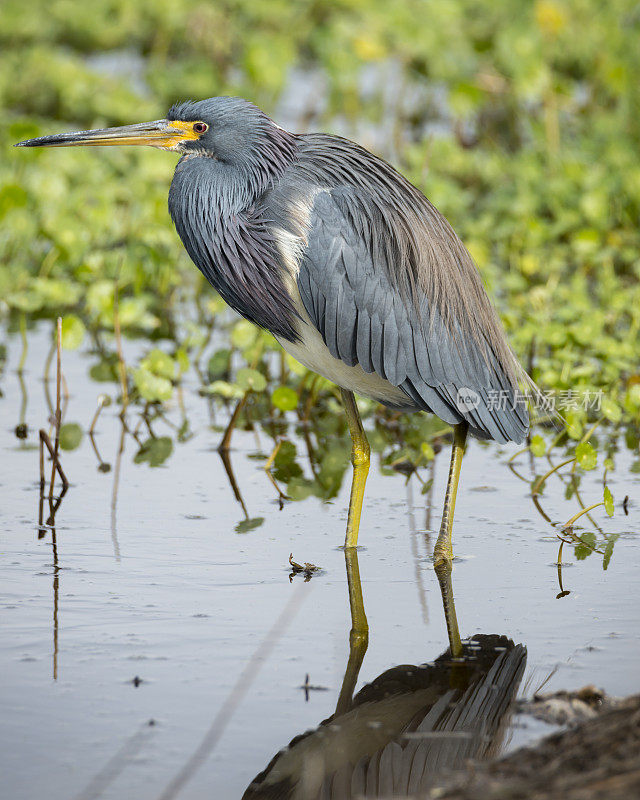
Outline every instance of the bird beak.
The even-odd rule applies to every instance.
[[[49,136],[35,138],[20,142],[14,145],[20,147],[56,147],[81,146],[149,145],[155,147],[172,150],[179,142],[197,140],[200,136],[193,131],[193,123],[181,121],[158,120],[152,122],[142,123],[119,127],[57,134]]]

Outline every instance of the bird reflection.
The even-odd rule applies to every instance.
[[[293,739],[252,782],[243,796],[244,800],[348,800],[357,798],[404,797],[428,790],[440,773],[461,767],[467,759],[482,759],[499,753],[509,716],[509,709],[518,689],[525,666],[527,649],[504,636],[479,634],[464,642],[459,639],[449,569],[438,573],[451,646],[433,662],[418,666],[402,665],[391,668],[353,695],[368,643],[368,630],[360,579],[357,552],[346,549],[345,554],[352,622],[349,657],[335,713],[316,728]]]

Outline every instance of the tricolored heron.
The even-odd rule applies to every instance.
[[[175,105],[164,120],[115,128],[58,134],[20,142],[26,147],[149,145],[181,154],[169,192],[169,211],[188,254],[228,304],[244,317],[271,332],[293,357],[340,387],[352,442],[353,475],[345,547],[356,547],[370,451],[354,396],[354,391],[400,411],[430,411],[455,428],[452,455],[440,532],[434,552],[435,563],[450,564],[454,506],[467,434],[500,442],[522,442],[529,429],[528,411],[518,396],[518,384],[529,380],[509,346],[470,255],[450,225],[423,194],[390,165],[351,141],[328,134],[291,135],[255,106],[240,98],[219,97]]]

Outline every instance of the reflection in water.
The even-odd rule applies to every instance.
[[[236,501],[240,504],[245,520],[249,520],[249,515],[244,500],[237,483],[229,455],[229,449],[219,449],[218,451],[226,474]]]
[[[26,414],[28,402],[28,396],[26,386],[24,379],[23,372],[20,370],[16,372],[18,380],[21,394],[21,401],[19,417],[19,421],[15,429],[15,434],[17,438],[23,440],[27,438],[28,434],[28,427],[26,421]]]
[[[424,584],[424,572],[421,567],[421,558],[418,549],[419,548],[418,539],[422,540],[428,555],[430,546],[430,533],[428,527],[426,531],[418,531],[415,523],[413,510],[414,506],[413,489],[411,481],[407,480],[406,484],[407,500],[407,510],[412,554],[414,561],[414,573],[423,620],[426,626],[429,621],[428,607],[426,599],[426,592]],[[429,519],[431,503],[430,497],[427,503],[427,517]],[[433,467],[435,464],[435,457],[432,461],[432,466],[431,471],[433,476]]]
[[[120,478],[122,457],[125,447],[125,441],[127,430],[124,418],[121,417],[121,430],[118,448],[116,455],[114,472],[113,477],[113,484],[110,511],[110,525],[113,553],[116,561],[120,562],[121,558],[121,554],[117,532],[117,503]]]
[[[58,463],[57,468],[63,479],[63,486],[60,494],[56,499],[49,491],[49,496],[45,498],[45,482],[41,476],[38,513],[38,539],[44,538],[49,530],[51,537],[53,564],[53,679],[57,681],[58,673],[58,642],[59,622],[58,618],[59,598],[59,573],[60,569],[58,558],[56,524],[55,517],[65,495],[68,489],[68,482]],[[43,446],[47,440],[45,432],[40,430],[40,457],[41,461],[40,472],[42,477],[44,473]],[[45,522],[44,517],[45,502],[48,502],[49,514]]]
[[[49,515],[45,523],[43,519],[45,499],[43,489],[40,490],[39,505],[38,539],[44,538],[48,529],[51,534],[53,565],[53,679],[57,681],[58,673],[58,638],[59,624],[58,617],[59,595],[59,573],[60,569],[58,560],[57,537],[55,522],[55,516],[65,494],[68,489],[64,486],[61,494],[55,501],[50,497],[46,500],[49,505]]]
[[[562,553],[564,544],[564,540],[561,540],[558,554],[557,563],[557,571],[559,587],[560,592],[556,595],[556,599],[560,599],[567,596],[571,593],[570,590],[565,590],[563,585],[562,572]]]
[[[219,447],[218,452],[230,486],[235,499],[241,507],[244,518],[234,529],[238,532],[245,532],[260,526],[264,522],[264,518],[260,517],[250,517],[249,512],[238,483],[236,479],[228,448]],[[279,510],[282,510],[284,506],[284,501],[288,499],[286,495],[282,492],[271,472],[272,467],[282,442],[279,440],[263,467],[263,471],[276,493]]]
[[[59,570],[56,532],[55,528],[52,528],[53,574],[53,679],[57,681],[58,673],[58,639],[59,625],[58,614],[59,592]]]
[[[451,655],[455,658],[459,658],[463,656],[463,646],[459,632],[451,579],[452,570],[452,566],[451,562],[441,562],[435,569],[441,591],[443,606],[449,641],[449,648]]]
[[[24,313],[20,316],[20,329],[22,344],[22,350],[18,365],[16,372],[21,394],[21,400],[19,416],[19,421],[15,428],[15,434],[18,439],[25,440],[28,435],[28,427],[26,423],[26,413],[28,402],[28,396],[24,378],[24,371],[28,350],[28,345],[26,333],[26,317]]]
[[[313,730],[297,737],[255,778],[243,796],[245,800],[317,799],[347,800],[359,797],[403,797],[427,790],[442,771],[461,767],[468,758],[481,759],[498,753],[509,716],[508,711],[518,689],[526,662],[526,649],[504,636],[480,634],[460,644],[453,600],[450,571],[439,575],[451,646],[432,663],[419,666],[402,665],[389,669],[352,696],[368,643],[368,629],[361,588],[357,552],[345,552],[352,622],[349,657],[335,713]],[[451,657],[458,645],[462,651],[459,658]]]

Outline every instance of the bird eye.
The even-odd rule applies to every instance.
[[[193,128],[194,132],[201,134],[207,131],[209,126],[205,123],[201,122],[198,122],[194,123]]]

